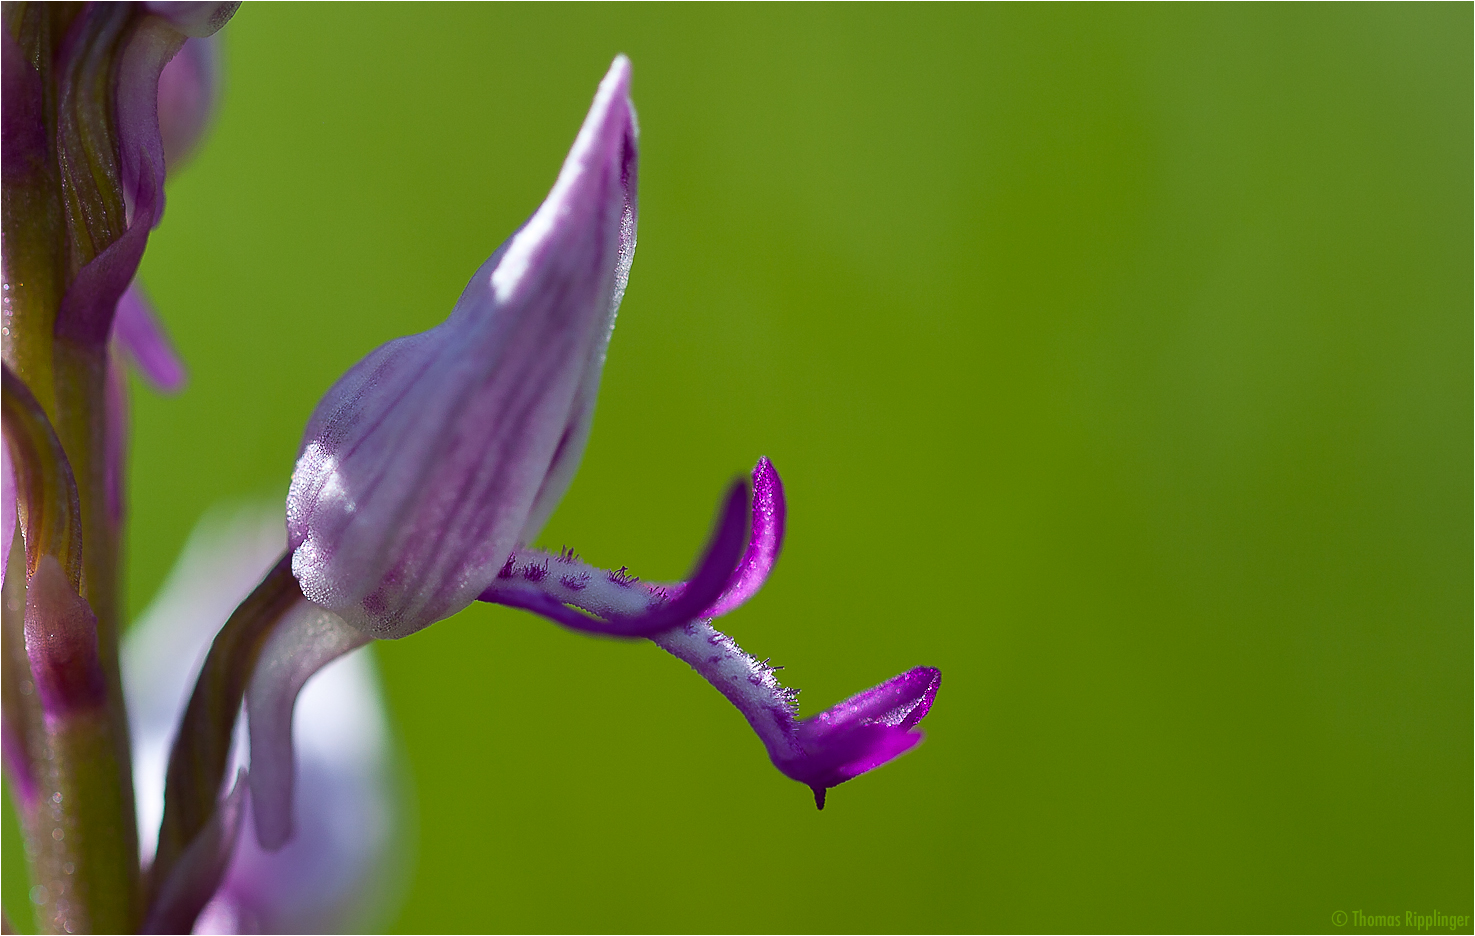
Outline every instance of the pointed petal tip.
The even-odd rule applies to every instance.
[[[508,304],[518,297],[532,270],[552,244],[586,222],[590,216],[612,206],[605,203],[616,200],[613,215],[618,223],[620,214],[633,203],[634,166],[636,159],[634,110],[629,98],[630,61],[619,55],[605,75],[550,193],[528,222],[510,239],[489,279],[497,301]],[[614,185],[607,184],[609,171],[614,172]]]
[[[630,59],[625,53],[618,53],[613,59],[602,83],[619,83],[628,85],[632,75],[633,67]]]
[[[813,793],[817,810],[822,811],[825,807],[827,788],[823,786],[812,786],[811,789]]]
[[[703,610],[718,598],[739,567],[742,557],[746,523],[745,518],[749,508],[749,492],[746,479],[738,478],[731,485],[723,503],[716,528],[696,568],[679,596],[642,617],[644,635],[680,625],[702,614]]]
[[[921,685],[917,703],[900,723],[902,727],[912,728],[928,714],[940,687],[941,671],[937,667],[919,666],[902,675],[914,686]]]
[[[135,279],[118,302],[112,326],[112,338],[125,349],[143,377],[158,391],[168,394],[176,394],[183,389],[187,381],[186,368],[169,338],[156,310],[139,283]]]

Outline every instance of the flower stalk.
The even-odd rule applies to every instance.
[[[131,776],[119,782],[128,761],[119,762],[113,714],[108,704],[109,684],[99,645],[103,634],[89,604],[79,592],[85,573],[78,493],[65,452],[37,400],[8,368],[4,369],[3,402],[4,429],[25,550],[15,580],[27,583],[21,609],[7,602],[6,662],[25,660],[24,668],[7,666],[9,673],[20,677],[14,712],[7,712],[7,729],[18,733],[16,758],[25,755],[22,787],[30,790],[29,807],[22,810],[30,835],[34,879],[50,929],[60,932],[133,928],[140,912],[135,840],[133,827],[116,819],[132,806]],[[22,625],[14,627],[18,609]]]
[[[39,920],[51,932],[137,931],[144,917],[128,724],[120,673],[121,411],[110,341],[114,311],[136,271],[150,231],[162,215],[164,167],[157,100],[160,71],[191,35],[219,27],[223,8],[210,4],[181,5],[6,3],[3,9],[3,157],[0,162],[0,220],[3,224],[4,398],[7,520],[13,503],[23,548],[5,555],[5,764],[20,794]]]

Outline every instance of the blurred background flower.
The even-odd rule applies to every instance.
[[[919,662],[948,674],[924,747],[837,793],[825,811],[769,765],[740,715],[683,665],[648,644],[590,641],[514,610],[479,604],[413,639],[374,647],[420,808],[417,861],[395,926],[403,930],[1310,930],[1359,905],[1451,907],[1469,899],[1471,801],[1471,62],[1469,6],[915,7],[375,7],[350,17],[329,7],[245,5],[220,37],[231,66],[214,127],[171,187],[140,274],[191,371],[181,397],[137,396],[131,482],[130,595],[136,613],[154,596],[201,513],[224,496],[283,499],[303,424],[330,383],[379,343],[438,323],[474,269],[544,198],[597,80],[617,51],[632,56],[642,136],[640,256],[612,346],[587,458],[540,545],[566,545],[655,579],[680,577],[706,537],[713,491],[762,452],[781,465],[792,512],[783,559],[761,594],[722,621],[724,631],[783,666],[807,716]],[[877,881],[854,871],[856,854],[904,855]],[[25,908],[25,883],[6,862],[5,906]],[[710,882],[763,903],[714,900]]]
[[[278,851],[261,849],[248,808],[224,882],[195,925],[196,933],[350,932],[382,927],[386,910],[394,909],[406,856],[405,822],[391,738],[372,650],[360,649],[331,663],[307,683],[298,699],[294,733],[296,760],[295,837]],[[160,593],[138,619],[123,646],[123,674],[135,752],[134,767],[140,838],[149,859],[163,813],[165,769],[177,724],[212,639],[228,617],[280,557],[287,541],[281,506],[219,507],[207,513],[192,533]],[[235,763],[248,765],[244,719],[238,724]]]

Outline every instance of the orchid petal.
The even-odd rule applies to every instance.
[[[586,359],[568,418],[547,472],[519,537],[520,542],[531,542],[536,538],[567,490],[580,464],[590,431],[608,347],[628,281],[636,247],[638,222],[638,122],[627,94],[630,123],[627,143],[623,151],[620,178],[624,199],[619,225],[619,244],[614,266],[614,281],[607,317]],[[622,68],[628,83],[629,61],[620,55],[610,70]]]
[[[262,651],[246,695],[251,751],[250,783],[257,839],[264,849],[275,850],[287,842],[293,831],[292,799],[294,776],[292,717],[297,697],[307,680],[321,668],[346,653],[368,643],[370,638],[326,610],[304,600],[279,623]]]
[[[782,685],[774,675],[776,668],[743,651],[733,639],[702,620],[649,638],[658,646],[689,664],[740,710],[765,746],[774,765],[787,776],[813,788],[818,808],[823,808],[825,790],[882,765],[914,747],[923,737],[913,729],[931,707],[940,683],[940,671],[929,667],[917,667],[802,722],[795,717],[798,691]]]
[[[841,734],[827,739],[825,744],[808,753],[805,760],[776,764],[786,775],[811,787],[818,810],[824,808],[827,790],[886,763],[916,746],[923,738],[923,734],[885,726],[862,725],[852,727]]]
[[[769,459],[761,457],[752,472],[753,495],[751,525],[748,546],[739,565],[718,601],[701,616],[716,617],[725,615],[744,603],[762,588],[781,551],[786,522],[786,506],[782,481]]]
[[[112,326],[112,338],[126,351],[141,373],[157,390],[174,394],[183,388],[186,377],[185,369],[153,307],[139,283],[135,280],[119,300]]]
[[[142,932],[147,933],[190,933],[201,911],[211,900],[225,875],[234,851],[244,812],[247,788],[246,771],[242,768],[237,773],[231,792],[224,797],[210,820],[185,850],[162,885],[148,910]]]
[[[530,220],[477,271],[448,319],[431,331],[389,342],[352,368],[322,399],[308,424],[288,499],[288,529],[294,569],[305,595],[372,637],[400,638],[462,609],[492,584],[542,499],[554,461],[580,444],[577,399],[593,360],[601,360],[633,243],[634,119],[628,96],[630,63],[622,56],[613,63],[548,198]]]
[[[177,724],[169,754],[165,782],[164,807],[150,877],[153,889],[165,881],[184,851],[214,813],[218,793],[226,776],[243,698],[266,642],[286,617],[304,601],[291,573],[287,555],[282,556],[214,635]]]
[[[159,17],[145,17],[130,31],[117,57],[115,108],[118,166],[127,219],[108,217],[102,211],[83,216],[90,221],[85,237],[101,249],[77,272],[61,298],[55,333],[85,346],[101,344],[107,338],[116,306],[136,272],[151,230],[158,222],[164,209],[164,160],[158,125],[157,89],[159,73],[186,38]],[[65,162],[87,167],[89,155],[82,141],[87,130],[76,121],[63,120],[57,135],[59,148],[66,157]],[[62,83],[60,110],[63,115],[71,114],[73,89],[87,87],[81,74]],[[100,225],[120,224],[120,232]],[[85,58],[85,48],[75,54]],[[94,233],[92,222],[101,226]],[[95,15],[86,10],[81,16]]]
[[[856,695],[806,721],[827,730],[860,723],[899,727],[908,729],[916,725],[929,711],[940,685],[941,671],[931,667],[916,667],[881,684]]]
[[[56,334],[84,345],[98,345],[107,338],[117,303],[136,273],[151,229],[158,224],[164,210],[165,157],[159,117],[159,79],[162,71],[189,36],[206,36],[219,29],[235,10],[234,4],[183,4],[158,11],[163,15],[144,16],[129,28],[114,65],[112,108],[115,126],[119,176],[127,219],[123,230],[87,230],[102,248],[84,264],[66,288],[57,313]],[[85,85],[82,73],[70,77],[68,61],[80,62],[83,70],[88,62],[83,42],[60,63],[59,72],[69,77],[62,81],[60,111],[65,116],[72,106],[70,96]],[[58,145],[78,167],[89,165],[81,127],[63,119],[57,134]],[[110,10],[103,4],[81,16],[127,17],[127,10]],[[121,29],[121,20],[96,27],[100,31]]]
[[[818,808],[824,808],[824,791],[886,763],[917,745],[923,736],[912,729],[929,711],[940,685],[941,671],[930,667],[917,667],[797,724],[794,733],[804,756],[775,758],[775,763],[783,773],[813,788]]]
[[[216,634],[280,559],[285,541],[280,510],[253,508],[213,509],[197,524],[158,593],[125,636],[120,652],[124,693],[134,751],[133,761],[140,843],[146,859],[152,859],[162,817],[167,766],[173,737]],[[231,706],[232,716],[239,711],[239,701]],[[225,778],[232,773],[228,759]]]

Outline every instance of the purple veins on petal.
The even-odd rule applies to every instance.
[[[748,498],[746,481],[739,479],[730,489],[721,510],[717,527],[688,583],[669,589],[642,583],[623,568],[609,572],[566,559],[561,560],[564,567],[575,566],[579,571],[562,573],[557,578],[514,576],[497,580],[480,595],[482,601],[529,610],[570,628],[609,636],[642,637],[679,626],[694,619],[717,598],[737,567],[742,553]],[[508,561],[546,570],[550,555],[536,550],[523,550]]]
[[[112,327],[112,339],[125,351],[148,382],[161,392],[174,393],[182,389],[186,379],[185,367],[170,341],[150,302],[138,282],[134,281],[119,300]]]
[[[629,96],[630,64],[622,55],[611,66],[549,196],[524,226],[475,273],[447,320],[430,331],[392,341],[358,363],[326,393],[307,426],[288,498],[288,527],[294,572],[306,596],[375,638],[400,638],[459,611],[496,582],[506,559],[556,505],[578,462],[607,345],[634,248],[636,132]]]

